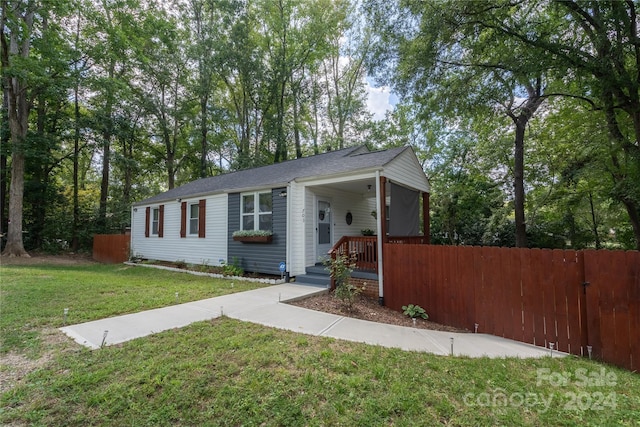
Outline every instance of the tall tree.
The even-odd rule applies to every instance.
[[[543,0],[521,1],[493,0],[471,2],[451,0],[443,2],[402,2],[397,9],[379,1],[372,15],[385,30],[380,32],[383,45],[398,46],[398,55],[390,58],[397,64],[397,79],[425,100],[437,100],[446,86],[442,80],[436,85],[428,73],[416,74],[416,63],[423,70],[437,70],[439,65],[480,65],[484,67],[531,77],[541,75],[551,80],[553,89],[544,95],[576,97],[583,100],[601,114],[609,132],[609,173],[614,183],[615,198],[625,207],[635,235],[636,246],[640,248],[640,170],[640,50],[636,2],[560,0],[551,2]],[[477,99],[477,91],[460,93],[460,109]],[[470,51],[479,61],[462,61]],[[380,16],[389,18],[389,26]],[[423,85],[414,84],[422,79]]]
[[[30,58],[35,17],[35,12],[39,5],[34,1],[25,2],[3,0],[0,24],[0,43],[1,49],[0,56],[2,63],[2,79],[4,94],[7,98],[11,149],[11,177],[9,201],[9,219],[6,248],[2,254],[12,256],[29,256],[24,247],[22,232],[25,162],[25,147],[28,128],[31,103],[28,97],[29,83],[24,69]]]
[[[364,88],[365,68],[365,62],[370,46],[369,36],[357,34],[357,29],[355,25],[349,22],[346,14],[344,23],[331,40],[331,54],[323,61],[324,87],[327,100],[327,119],[330,125],[331,133],[331,140],[335,141],[338,149],[344,148],[349,131],[353,132],[357,125],[362,122],[365,111],[365,92]]]
[[[267,82],[269,109],[266,116],[268,136],[275,142],[274,161],[279,162],[288,159],[288,135],[293,132],[293,127],[287,123],[291,114],[299,110],[299,105],[294,102],[293,92],[305,74],[304,70],[314,70],[318,67],[320,60],[327,56],[331,34],[335,34],[345,15],[340,12],[341,2],[328,0],[279,0],[275,1],[266,0],[260,3],[264,12],[262,38],[267,54],[268,67]]]
[[[134,48],[136,55],[136,65],[144,77],[136,79],[133,84],[139,103],[152,120],[153,128],[151,138],[153,152],[165,163],[168,189],[174,188],[177,175],[189,131],[188,125],[193,122],[194,103],[192,93],[188,92],[189,68],[187,62],[185,44],[185,34],[170,15],[161,9],[160,5],[156,4],[143,12],[137,28],[137,37],[139,41]],[[159,140],[159,144],[152,143]]]
[[[527,125],[546,97],[546,65],[527,61],[530,53],[500,33],[476,23],[486,14],[496,15],[497,19],[511,20],[511,15],[531,12],[527,6],[518,11],[514,8],[487,8],[485,2],[463,2],[455,1],[427,3],[402,2],[398,11],[382,3],[370,13],[379,20],[378,12],[386,14],[391,24],[379,26],[378,37],[392,42],[392,53],[377,50],[372,69],[379,69],[380,57],[387,57],[395,67],[394,81],[397,88],[407,94],[412,94],[423,109],[447,116],[454,125],[461,119],[486,121],[487,116],[500,112],[511,119],[513,126],[512,164],[513,176],[512,182],[515,217],[515,245],[521,247],[527,246],[525,214],[525,167],[524,150]],[[407,16],[411,16],[418,24],[413,27]]]

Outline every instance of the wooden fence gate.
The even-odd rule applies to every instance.
[[[444,324],[499,336],[546,347],[553,343],[555,349],[572,354],[592,357],[635,371],[640,363],[640,251],[588,251],[393,244],[384,244],[384,299],[387,306],[400,311],[403,304],[418,304],[427,310],[431,320]]]
[[[100,262],[109,263],[121,263],[129,260],[130,244],[131,235],[127,234],[114,234],[112,235],[94,235],[93,242],[93,259]]]

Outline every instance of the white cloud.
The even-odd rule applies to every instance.
[[[373,115],[374,120],[383,120],[386,112],[392,110],[397,102],[397,98],[391,92],[391,90],[389,86],[373,87],[367,78],[366,84],[367,98],[367,108]]]

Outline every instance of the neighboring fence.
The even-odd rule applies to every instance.
[[[115,234],[113,235],[95,235],[93,241],[93,259],[99,262],[110,263],[121,263],[126,261],[129,259],[130,247],[130,234]]]
[[[384,304],[399,311],[402,305],[417,304],[423,307],[433,321],[474,331],[477,323],[477,331],[546,347],[553,343],[555,349],[573,354],[587,356],[590,347],[594,358],[636,371],[640,365],[640,251],[585,251],[397,244],[384,244]]]

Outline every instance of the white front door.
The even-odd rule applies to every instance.
[[[331,208],[330,202],[323,200],[317,200],[316,219],[316,252],[317,258],[324,258],[332,246],[332,231]]]

